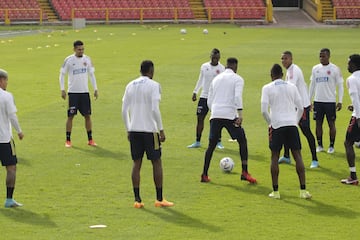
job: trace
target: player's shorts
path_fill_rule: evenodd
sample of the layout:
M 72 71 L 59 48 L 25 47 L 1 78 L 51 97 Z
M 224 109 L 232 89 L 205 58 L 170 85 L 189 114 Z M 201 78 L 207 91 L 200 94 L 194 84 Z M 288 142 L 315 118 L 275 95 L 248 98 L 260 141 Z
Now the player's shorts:
M 0 158 L 2 166 L 7 166 L 16 165 L 17 163 L 17 159 L 16 154 L 14 141 L 12 140 L 8 143 L 0 143 Z
M 303 128 L 310 128 L 310 112 L 311 106 L 309 106 L 304 108 L 303 114 L 299 122 L 300 127 Z
M 351 142 L 353 143 L 359 141 L 360 141 L 360 129 L 357 124 L 356 119 L 354 116 L 352 116 L 349 123 L 346 134 L 346 140 Z
M 286 127 L 282 127 L 275 129 L 274 130 L 271 126 L 269 129 L 269 148 L 273 151 L 279 151 L 279 153 L 283 145 L 287 148 L 294 150 L 301 150 L 301 144 L 298 129 L 296 126 L 284 126 Z
M 68 116 L 72 116 L 76 115 L 78 110 L 83 116 L 86 115 L 91 115 L 91 105 L 89 93 L 68 93 L 69 99 L 69 103 Z
M 155 160 L 160 159 L 161 155 L 161 145 L 158 133 L 138 132 L 130 132 L 129 137 L 130 141 L 130 145 L 132 158 L 133 160 L 142 159 L 144 155 L 145 152 L 148 160 Z
M 206 115 L 208 113 L 209 109 L 207 103 L 207 98 L 200 98 L 198 104 L 197 109 L 197 113 L 195 114 L 200 115 Z
M 234 121 L 236 120 L 222 119 L 215 118 L 210 120 L 210 133 L 209 137 L 210 141 L 214 139 L 218 140 L 221 136 L 222 127 L 223 129 L 225 127 L 232 139 L 245 140 L 246 140 L 245 132 L 243 128 L 238 126 L 235 126 Z
M 314 102 L 314 112 L 313 119 L 322 121 L 324 118 L 325 115 L 328 121 L 335 121 L 336 117 L 336 103 L 334 102 Z

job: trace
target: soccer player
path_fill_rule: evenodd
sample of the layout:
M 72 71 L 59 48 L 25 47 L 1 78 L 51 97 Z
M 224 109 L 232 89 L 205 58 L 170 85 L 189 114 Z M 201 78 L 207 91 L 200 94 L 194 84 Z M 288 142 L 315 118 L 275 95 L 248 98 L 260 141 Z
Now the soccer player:
M 140 196 L 140 171 L 144 154 L 145 153 L 152 164 L 153 170 L 153 177 L 156 189 L 156 196 L 155 207 L 170 207 L 175 204 L 168 201 L 163 198 L 163 174 L 161 156 L 161 142 L 165 142 L 165 137 L 159 105 L 161 97 L 161 89 L 160 84 L 153 80 L 154 70 L 154 65 L 152 61 L 146 60 L 141 63 L 141 76 L 127 84 L 123 98 L 122 115 L 128 134 L 128 139 L 130 142 L 131 153 L 133 161 L 132 176 L 132 182 L 135 199 L 134 208 L 143 208 L 144 204 Z
M 3 167 L 4 165 L 7 171 L 6 180 L 6 185 L 7 189 L 5 205 L 6 208 L 23 206 L 19 203 L 13 199 L 13 195 L 15 186 L 16 176 L 16 168 L 17 160 L 14 141 L 12 135 L 11 126 L 16 130 L 19 139 L 22 140 L 24 135 L 19 124 L 18 119 L 16 113 L 17 111 L 12 94 L 6 90 L 8 82 L 8 75 L 6 71 L 0 68 L 0 159 Z
M 353 112 L 347 129 L 345 142 L 344 142 L 347 160 L 350 172 L 350 176 L 346 179 L 342 179 L 341 182 L 345 184 L 356 185 L 359 183 L 356 172 L 355 161 L 355 154 L 353 146 L 355 141 L 360 141 L 360 54 L 354 54 L 349 57 L 348 66 L 348 70 L 351 74 L 346 81 L 346 85 L 348 89 L 352 104 L 352 108 Z
M 319 166 L 316 151 L 316 145 L 315 138 L 311 131 L 310 126 L 310 114 L 311 104 L 308 91 L 308 88 L 304 79 L 302 71 L 297 65 L 293 63 L 292 53 L 290 51 L 286 51 L 282 53 L 281 60 L 282 64 L 287 70 L 285 80 L 288 81 L 296 86 L 300 94 L 302 100 L 304 111 L 302 117 L 299 122 L 299 126 L 302 132 L 306 138 L 311 151 L 312 156 L 312 160 L 310 168 L 316 168 Z M 285 147 L 284 152 L 284 156 L 279 159 L 279 163 L 290 163 L 290 158 L 289 149 Z
M 313 110 L 314 108 L 314 120 L 316 120 L 316 136 L 318 145 L 315 151 L 320 152 L 324 151 L 322 138 L 323 132 L 322 124 L 323 125 L 324 116 L 326 116 L 329 127 L 330 144 L 327 152 L 331 154 L 335 152 L 334 145 L 336 134 L 335 119 L 336 121 L 336 111 L 341 110 L 344 89 L 343 86 L 343 78 L 340 69 L 334 64 L 329 61 L 330 57 L 330 50 L 326 48 L 322 48 L 319 55 L 320 60 L 320 64 L 315 65 L 312 69 L 310 86 L 309 90 L 310 100 L 314 97 Z M 338 103 L 336 103 L 336 88 L 338 88 Z
M 301 154 L 301 145 L 300 138 L 297 126 L 303 112 L 303 103 L 296 86 L 289 82 L 282 80 L 283 74 L 281 66 L 275 63 L 271 69 L 271 76 L 272 82 L 267 84 L 262 88 L 261 105 L 261 110 L 262 114 L 269 126 L 269 147 L 271 151 L 271 171 L 273 192 L 269 193 L 269 197 L 279 199 L 280 197 L 278 181 L 279 169 L 278 161 L 280 152 L 283 145 L 291 150 L 296 163 L 296 172 L 297 172 L 300 184 L 300 198 L 310 199 L 311 197 L 310 193 L 306 191 L 305 174 L 305 169 Z
M 251 176 L 248 172 L 248 154 L 247 141 L 244 130 L 242 127 L 243 115 L 242 117 L 243 104 L 242 97 L 244 82 L 243 78 L 237 74 L 238 62 L 237 58 L 227 58 L 227 65 L 225 71 L 216 76 L 210 85 L 208 98 L 207 101 L 208 106 L 211 112 L 210 121 L 210 130 L 208 147 L 205 153 L 203 171 L 201 177 L 201 182 L 209 182 L 210 180 L 208 175 L 208 171 L 213 152 L 216 147 L 222 128 L 226 128 L 232 138 L 237 140 L 239 147 L 239 151 L 242 164 L 242 172 L 240 178 L 241 180 L 245 180 L 251 183 L 256 183 L 256 179 Z
M 66 95 L 64 80 L 67 73 L 68 77 L 68 94 L 69 98 L 68 105 L 66 128 L 66 138 L 65 147 L 72 147 L 71 138 L 72 124 L 74 116 L 76 115 L 78 110 L 82 114 L 85 119 L 85 126 L 87 133 L 88 141 L 88 145 L 93 146 L 97 146 L 92 136 L 91 108 L 90 95 L 89 97 L 88 79 L 89 77 L 94 90 L 94 98 L 98 99 L 98 92 L 95 75 L 95 69 L 91 61 L 90 57 L 84 54 L 84 45 L 82 41 L 78 40 L 73 43 L 74 54 L 71 55 L 65 58 L 64 62 L 60 70 L 59 83 L 60 81 L 61 96 L 65 101 Z
M 211 51 L 210 58 L 212 60 L 201 65 L 200 71 L 199 78 L 194 89 L 192 97 L 192 101 L 197 101 L 197 94 L 201 88 L 202 89 L 200 97 L 197 108 L 196 141 L 192 144 L 187 147 L 189 148 L 197 148 L 201 146 L 200 142 L 204 125 L 204 120 L 209 110 L 208 105 L 207 107 L 207 102 L 209 87 L 213 78 L 219 74 L 224 71 L 225 67 L 219 62 L 220 58 L 220 51 L 215 48 Z M 224 148 L 221 142 L 221 136 L 220 134 L 217 146 L 220 150 Z

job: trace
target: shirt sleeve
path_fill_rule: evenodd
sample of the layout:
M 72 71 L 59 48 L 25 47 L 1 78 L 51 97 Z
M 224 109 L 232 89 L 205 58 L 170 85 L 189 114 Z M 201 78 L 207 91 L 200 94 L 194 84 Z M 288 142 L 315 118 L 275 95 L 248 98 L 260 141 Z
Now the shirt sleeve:
M 194 89 L 193 93 L 199 94 L 198 93 L 200 89 L 203 85 L 203 74 L 202 67 L 201 67 L 198 80 Z
M 65 90 L 65 77 L 67 70 L 67 61 L 65 60 L 61 68 L 60 69 L 59 78 L 60 90 Z
M 261 112 L 264 118 L 268 125 L 271 125 L 271 120 L 269 112 L 269 104 L 268 95 L 266 94 L 266 90 L 263 86 L 262 90 L 261 99 Z
M 310 102 L 312 102 L 312 99 L 314 95 L 315 87 L 315 81 L 313 76 L 314 70 L 313 68 L 312 73 L 310 78 L 309 93 Z
M 128 87 L 126 87 L 125 92 L 123 96 L 122 103 L 122 117 L 127 131 L 129 131 L 130 127 L 129 110 L 129 98 L 127 93 Z
M 163 127 L 161 115 L 159 104 L 161 99 L 161 88 L 160 84 L 157 84 L 156 90 L 155 88 L 153 92 L 152 103 L 152 108 L 154 119 L 157 125 L 158 130 L 163 130 Z
M 243 103 L 242 99 L 244 83 L 244 80 L 240 78 L 237 78 L 235 84 L 235 103 L 236 109 L 243 109 Z
M 338 102 L 341 103 L 342 103 L 343 99 L 344 91 L 343 82 L 344 82 L 341 72 L 340 68 L 339 67 L 337 73 L 337 78 L 338 94 Z

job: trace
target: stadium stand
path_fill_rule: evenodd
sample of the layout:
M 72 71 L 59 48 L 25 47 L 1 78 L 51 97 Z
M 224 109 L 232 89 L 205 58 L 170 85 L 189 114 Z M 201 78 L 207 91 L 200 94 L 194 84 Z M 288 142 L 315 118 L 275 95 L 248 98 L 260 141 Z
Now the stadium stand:
M 333 5 L 336 11 L 336 19 L 360 19 L 360 0 L 332 0 Z
M 110 20 L 139 20 L 142 12 L 142 19 L 174 19 L 175 16 L 180 19 L 190 19 L 194 18 L 193 14 L 189 5 L 188 0 L 109 0 L 104 1 L 92 0 L 51 0 L 52 5 L 61 20 L 71 20 L 72 14 L 72 9 L 76 9 L 74 12 L 74 18 L 85 18 L 89 20 L 104 20 L 107 13 Z
M 4 20 L 5 18 L 6 10 L 8 13 L 8 17 L 10 20 L 25 21 L 39 20 L 40 16 L 40 9 L 41 9 L 37 0 L 1 0 L 0 3 L 0 20 Z M 47 17 L 46 13 L 43 13 L 42 19 L 47 19 Z
M 220 1 L 216 0 L 203 0 L 209 16 L 210 13 L 212 19 L 229 19 L 232 17 L 235 19 L 263 19 L 265 15 L 265 6 L 264 1 L 260 0 L 254 0 L 250 1 L 246 0 L 224 0 Z

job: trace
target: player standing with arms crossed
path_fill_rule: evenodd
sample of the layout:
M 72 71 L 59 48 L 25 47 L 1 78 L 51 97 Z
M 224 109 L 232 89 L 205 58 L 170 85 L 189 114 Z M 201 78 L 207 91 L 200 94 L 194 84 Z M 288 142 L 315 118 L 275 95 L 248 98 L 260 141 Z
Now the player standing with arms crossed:
M 75 53 L 65 58 L 64 62 L 60 70 L 59 82 L 60 82 L 61 96 L 65 101 L 66 97 L 66 93 L 64 85 L 65 74 L 68 74 L 68 91 L 69 101 L 68 116 L 66 124 L 66 138 L 65 147 L 72 147 L 71 138 L 72 124 L 74 116 L 76 115 L 78 110 L 84 117 L 88 140 L 88 145 L 93 146 L 97 146 L 92 136 L 91 108 L 91 103 L 89 94 L 88 81 L 89 76 L 94 90 L 94 98 L 98 99 L 98 92 L 95 75 L 95 69 L 91 61 L 90 57 L 84 54 L 84 45 L 82 41 L 76 40 L 73 45 Z

